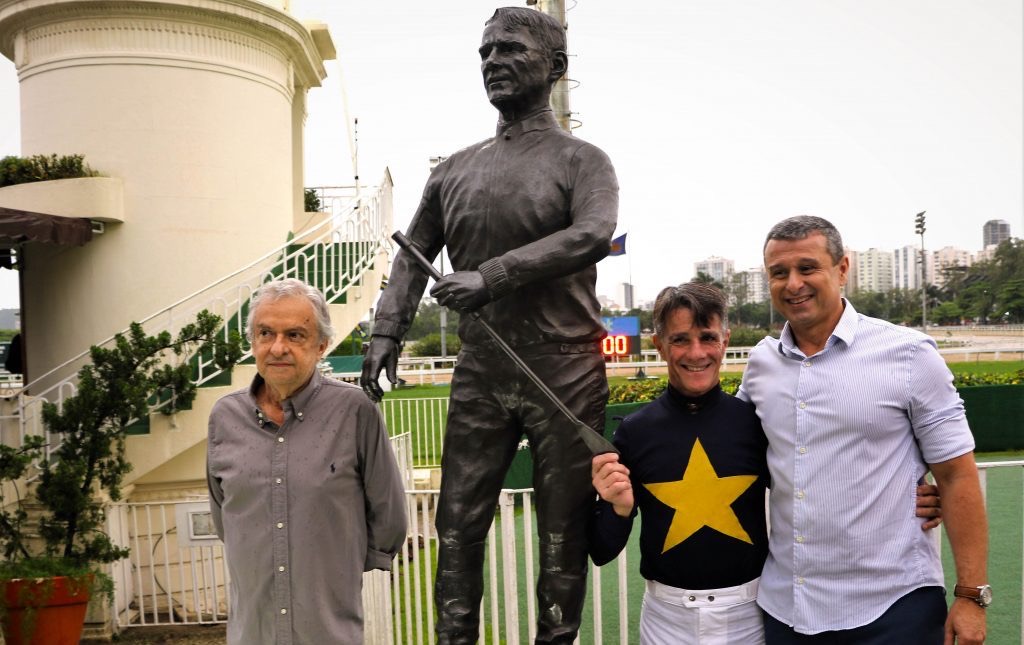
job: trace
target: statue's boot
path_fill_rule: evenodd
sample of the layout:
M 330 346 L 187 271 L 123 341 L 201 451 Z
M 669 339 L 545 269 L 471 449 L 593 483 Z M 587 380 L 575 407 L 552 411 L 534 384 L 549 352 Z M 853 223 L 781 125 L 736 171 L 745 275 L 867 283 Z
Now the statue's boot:
M 483 590 L 484 542 L 465 545 L 439 545 L 438 568 L 435 580 L 435 602 L 437 613 L 436 635 L 438 645 L 460 645 L 477 643 L 479 629 L 479 611 Z

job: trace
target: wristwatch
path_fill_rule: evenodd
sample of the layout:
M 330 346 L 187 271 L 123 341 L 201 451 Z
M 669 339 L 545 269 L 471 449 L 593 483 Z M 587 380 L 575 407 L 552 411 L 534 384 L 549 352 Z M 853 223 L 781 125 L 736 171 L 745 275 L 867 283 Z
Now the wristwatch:
M 984 609 L 991 605 L 993 599 L 991 586 L 986 584 L 978 587 L 973 587 L 956 584 L 954 588 L 954 596 L 972 600 Z

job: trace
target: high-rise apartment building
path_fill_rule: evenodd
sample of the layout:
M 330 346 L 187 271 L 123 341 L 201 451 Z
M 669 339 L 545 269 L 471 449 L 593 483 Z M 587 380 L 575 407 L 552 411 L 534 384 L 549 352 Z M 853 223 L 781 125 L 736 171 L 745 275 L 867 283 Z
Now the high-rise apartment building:
M 893 251 L 893 287 L 906 290 L 916 290 L 921 288 L 921 259 L 922 253 L 920 247 L 909 245 Z M 934 253 L 925 252 L 924 280 L 925 284 L 934 284 Z
M 723 258 L 717 256 L 713 256 L 703 260 L 699 261 L 694 264 L 694 274 L 704 273 L 724 285 L 728 283 L 731 276 L 734 272 L 734 260 Z
M 945 284 L 951 272 L 955 271 L 959 268 L 965 269 L 973 264 L 974 259 L 971 252 L 948 246 L 933 252 L 934 270 L 934 278 L 930 283 L 940 287 Z
M 1000 244 L 1011 237 L 1009 221 L 1001 220 L 989 220 L 983 226 L 983 249 L 992 246 Z
M 734 288 L 743 289 L 738 293 L 734 290 L 733 296 L 734 304 L 746 304 L 766 302 L 770 297 L 766 273 L 763 267 L 753 267 L 753 268 L 737 273 L 734 282 Z
M 625 310 L 630 310 L 634 308 L 634 286 L 629 283 L 620 283 L 617 296 L 619 301 Z
M 893 286 L 893 264 L 894 256 L 892 252 L 871 248 L 857 254 L 857 289 L 862 291 L 879 292 L 889 291 Z

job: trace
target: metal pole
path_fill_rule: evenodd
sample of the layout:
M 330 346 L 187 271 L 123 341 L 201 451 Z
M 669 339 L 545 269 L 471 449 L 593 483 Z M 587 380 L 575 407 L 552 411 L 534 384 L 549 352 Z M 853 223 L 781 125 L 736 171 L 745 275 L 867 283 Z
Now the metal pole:
M 922 211 L 915 216 L 915 232 L 920 235 L 921 239 L 921 282 L 920 280 L 922 295 L 922 331 L 926 331 L 927 325 L 926 309 L 927 305 L 926 274 L 925 268 L 926 262 L 926 256 L 924 243 L 925 223 L 925 215 L 926 211 Z
M 568 66 L 564 75 L 556 82 L 551 92 L 550 103 L 555 117 L 561 127 L 567 132 L 571 132 L 570 84 Z M 527 5 L 535 5 L 538 10 L 553 17 L 568 31 L 568 26 L 566 20 L 565 0 L 527 0 Z
M 442 307 L 440 314 L 440 330 L 441 352 L 441 358 L 447 358 L 446 328 L 447 324 L 447 308 Z M 440 257 L 440 274 L 444 275 L 444 254 L 442 250 Z

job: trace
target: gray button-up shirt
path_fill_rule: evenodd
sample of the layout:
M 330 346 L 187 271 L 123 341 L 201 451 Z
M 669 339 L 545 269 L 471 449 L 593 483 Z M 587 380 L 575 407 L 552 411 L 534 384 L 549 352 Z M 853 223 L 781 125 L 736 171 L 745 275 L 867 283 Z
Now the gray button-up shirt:
M 359 388 L 314 374 L 308 385 L 283 403 L 285 422 L 279 427 L 261 412 L 254 396 L 262 380 L 258 375 L 250 387 L 224 397 L 213 408 L 209 422 L 207 473 L 213 519 L 218 534 L 224 542 L 231 581 L 228 635 L 229 644 L 319 645 L 363 642 L 361 584 L 363 571 L 388 568 L 406 536 L 404 489 L 380 413 Z
M 561 130 L 548 108 L 510 123 L 499 123 L 496 136 L 457 152 L 433 170 L 406 235 L 432 260 L 446 244 L 455 271 L 481 271 L 494 301 L 479 312 L 513 346 L 552 342 L 585 342 L 599 340 L 605 336 L 595 291 L 596 263 L 608 254 L 617 219 L 618 184 L 611 162 L 602 150 Z M 395 258 L 388 287 L 380 298 L 373 334 L 403 338 L 415 314 L 428 277 L 401 251 Z M 474 344 L 488 341 L 486 333 L 467 316 L 461 318 L 459 334 L 463 341 Z

